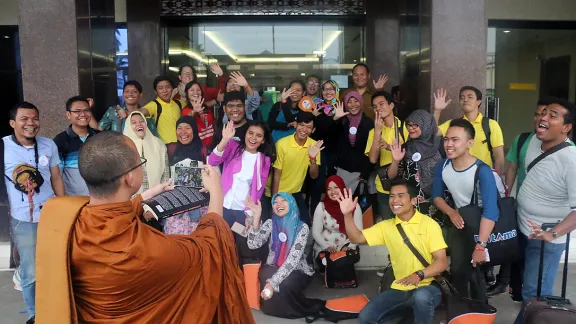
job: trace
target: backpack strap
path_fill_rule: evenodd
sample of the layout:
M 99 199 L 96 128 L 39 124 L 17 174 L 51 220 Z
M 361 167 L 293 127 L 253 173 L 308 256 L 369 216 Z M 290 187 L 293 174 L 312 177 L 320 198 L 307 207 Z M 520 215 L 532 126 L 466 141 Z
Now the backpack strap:
M 490 124 L 490 119 L 487 117 L 483 116 L 482 119 L 482 128 L 485 135 L 486 139 L 483 143 L 486 143 L 492 160 L 494 163 L 493 148 L 491 142 L 491 132 L 489 122 Z
M 181 103 L 180 100 L 174 100 L 181 111 L 182 109 L 183 108 Z
M 531 133 L 532 132 L 526 132 L 521 134 L 520 133 L 517 145 L 517 159 L 519 165 L 520 163 L 520 154 L 521 150 Z
M 553 154 L 567 147 L 571 146 L 571 144 L 567 142 L 563 142 L 541 154 L 535 159 L 530 163 L 526 169 L 526 173 L 528 173 L 535 165 L 548 156 Z
M 155 102 L 157 106 L 157 114 L 155 125 L 157 129 L 158 127 L 158 123 L 160 119 L 160 117 L 162 113 L 162 105 L 156 99 L 152 101 Z

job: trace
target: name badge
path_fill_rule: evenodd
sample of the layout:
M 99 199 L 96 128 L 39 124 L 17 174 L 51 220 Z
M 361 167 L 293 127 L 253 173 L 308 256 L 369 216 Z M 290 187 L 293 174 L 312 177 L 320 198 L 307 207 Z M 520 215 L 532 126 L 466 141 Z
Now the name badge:
M 412 156 L 412 160 L 415 162 L 417 162 L 421 160 L 421 154 L 419 152 L 415 152 Z
M 39 166 L 46 167 L 44 166 L 48 166 L 49 162 L 49 160 L 47 156 L 41 156 L 39 159 Z
M 357 128 L 355 127 L 350 127 L 349 129 L 349 133 L 352 135 L 356 135 L 357 133 Z
M 280 241 L 283 243 L 287 241 L 287 237 L 285 233 L 281 232 L 278 236 Z

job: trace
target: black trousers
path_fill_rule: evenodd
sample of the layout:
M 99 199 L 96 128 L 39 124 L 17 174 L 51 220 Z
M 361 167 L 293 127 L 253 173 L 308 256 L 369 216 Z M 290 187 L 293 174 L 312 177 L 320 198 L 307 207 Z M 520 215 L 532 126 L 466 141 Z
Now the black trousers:
M 471 298 L 477 300 L 487 302 L 486 292 L 487 290 L 484 273 L 485 267 L 481 267 L 474 268 L 471 263 L 474 246 L 470 244 L 470 239 L 466 235 L 464 231 L 453 226 L 448 229 L 447 243 L 450 248 L 451 262 L 450 269 L 452 277 L 452 283 L 454 287 L 462 296 Z

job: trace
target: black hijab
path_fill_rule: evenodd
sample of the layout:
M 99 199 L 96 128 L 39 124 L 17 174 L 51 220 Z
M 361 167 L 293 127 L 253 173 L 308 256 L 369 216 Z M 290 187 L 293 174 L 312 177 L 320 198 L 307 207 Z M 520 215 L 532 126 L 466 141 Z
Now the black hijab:
M 172 155 L 169 160 L 171 166 L 183 160 L 188 159 L 199 161 L 203 161 L 203 153 L 202 155 L 203 146 L 202 142 L 199 136 L 198 128 L 195 119 L 191 116 L 183 116 L 178 119 L 176 124 L 176 128 L 183 123 L 190 125 L 193 131 L 193 140 L 188 144 L 183 144 L 178 141 L 175 149 Z

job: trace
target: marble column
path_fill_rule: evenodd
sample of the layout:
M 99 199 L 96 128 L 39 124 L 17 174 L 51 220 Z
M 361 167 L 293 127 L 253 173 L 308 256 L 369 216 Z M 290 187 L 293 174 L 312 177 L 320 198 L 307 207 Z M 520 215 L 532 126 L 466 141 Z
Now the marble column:
M 161 31 L 160 24 L 161 2 L 156 0 L 127 0 L 126 4 L 128 39 L 128 60 L 129 78 L 138 81 L 142 84 L 144 93 L 141 103 L 144 103 L 155 98 L 153 83 L 154 78 L 161 74 L 161 62 L 162 58 L 161 45 Z
M 390 91 L 392 86 L 399 84 L 401 77 L 400 72 L 399 51 L 400 37 L 399 8 L 400 0 L 366 0 L 366 63 L 370 68 L 372 79 L 376 79 L 381 74 L 387 74 L 389 79 L 385 87 L 386 91 Z
M 485 10 L 485 0 L 468 1 L 454 0 L 421 0 L 421 17 L 420 21 L 421 31 L 421 70 L 419 84 L 419 94 L 421 98 L 422 105 L 430 107 L 433 105 L 433 91 L 438 88 L 447 88 L 449 96 L 453 101 L 441 117 L 441 121 L 462 116 L 463 114 L 458 104 L 459 89 L 463 86 L 470 85 L 478 88 L 484 93 L 486 85 L 486 67 L 487 25 Z M 480 110 L 484 110 L 484 104 Z

